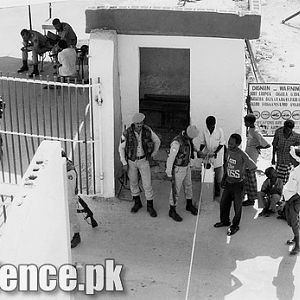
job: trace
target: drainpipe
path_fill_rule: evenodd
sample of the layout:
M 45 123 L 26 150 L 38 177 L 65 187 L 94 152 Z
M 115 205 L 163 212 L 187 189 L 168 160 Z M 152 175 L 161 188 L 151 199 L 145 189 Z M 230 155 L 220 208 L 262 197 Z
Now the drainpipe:
M 101 86 L 100 79 L 98 76 L 97 93 L 96 101 L 99 106 L 100 106 L 99 113 L 99 118 L 100 126 L 99 130 L 100 150 L 100 156 L 99 160 L 100 168 L 100 194 L 103 195 L 104 193 L 104 181 L 103 162 L 103 135 L 102 112 L 102 108 L 103 100 L 101 92 Z

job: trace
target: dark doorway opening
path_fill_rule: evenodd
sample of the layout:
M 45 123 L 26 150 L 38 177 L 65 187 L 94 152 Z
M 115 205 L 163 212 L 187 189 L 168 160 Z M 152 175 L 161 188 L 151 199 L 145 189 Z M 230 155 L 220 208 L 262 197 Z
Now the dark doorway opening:
M 161 137 L 162 145 L 168 147 L 171 141 L 179 132 L 187 127 L 190 121 L 190 53 L 189 49 L 154 48 L 140 48 L 140 76 L 139 105 L 140 111 L 146 115 L 146 123 Z

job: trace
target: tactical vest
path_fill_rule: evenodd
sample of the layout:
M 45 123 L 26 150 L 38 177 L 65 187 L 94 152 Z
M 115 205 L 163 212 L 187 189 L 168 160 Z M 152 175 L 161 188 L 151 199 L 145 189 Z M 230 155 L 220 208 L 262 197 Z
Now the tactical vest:
M 180 146 L 174 162 L 174 165 L 179 166 L 187 166 L 189 163 L 191 161 L 189 160 L 194 158 L 194 151 L 190 151 L 194 149 L 193 141 L 186 138 L 184 138 L 182 134 L 180 134 L 174 138 L 172 142 L 175 141 L 179 142 Z
M 78 187 L 77 176 L 77 172 L 73 163 L 71 160 L 67 159 L 67 164 L 66 162 L 67 168 L 67 172 L 68 172 L 72 170 L 74 170 L 76 174 L 76 182 L 75 193 L 77 196 L 78 192 Z
M 132 125 L 126 130 L 125 135 L 126 139 L 125 154 L 125 158 L 134 161 L 136 160 L 137 152 L 138 141 L 135 134 L 134 128 L 134 124 L 130 124 Z M 142 130 L 142 134 L 141 139 L 142 143 L 142 147 L 144 151 L 147 160 L 148 159 L 149 159 L 154 149 L 154 144 L 151 137 L 151 129 L 147 125 L 143 125 Z

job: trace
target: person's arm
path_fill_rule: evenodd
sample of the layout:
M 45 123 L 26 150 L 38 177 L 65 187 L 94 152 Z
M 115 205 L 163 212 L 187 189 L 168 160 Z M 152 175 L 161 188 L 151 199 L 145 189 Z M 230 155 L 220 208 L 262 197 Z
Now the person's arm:
M 273 148 L 272 155 L 272 159 L 271 161 L 272 165 L 275 165 L 276 162 L 275 157 L 277 151 L 278 139 L 278 134 L 276 130 L 275 133 L 272 144 Z
M 154 149 L 151 155 L 151 157 L 154 157 L 157 153 L 159 149 L 161 142 L 159 138 L 155 132 L 151 130 L 151 138 L 154 144 Z
M 62 31 L 60 32 L 60 36 L 62 40 L 66 40 L 66 36 L 67 36 L 70 30 L 70 25 L 66 24 L 64 24 L 63 27 Z
M 247 153 L 243 152 L 244 154 L 243 153 L 244 157 L 246 170 L 247 168 L 249 171 L 253 171 L 257 169 L 257 167 L 255 163 L 249 156 Z
M 205 148 L 206 144 L 204 131 L 202 129 L 199 135 L 200 144 L 199 151 L 197 151 L 197 157 L 199 158 L 201 157 L 201 153 L 204 148 Z
M 265 139 L 260 132 L 259 132 L 255 130 L 254 130 L 253 134 L 254 136 L 257 140 L 259 144 L 256 148 L 260 153 L 261 148 L 262 149 L 266 149 L 271 147 L 271 146 Z
M 172 171 L 174 162 L 180 147 L 180 145 L 177 141 L 173 141 L 175 142 L 172 142 L 169 155 L 167 159 L 166 166 L 166 173 L 169 178 L 173 177 L 172 176 Z
M 248 113 L 253 113 L 253 111 L 251 105 L 251 96 L 249 95 L 247 95 L 246 100 L 247 109 Z
M 125 156 L 126 139 L 125 135 L 123 134 L 122 134 L 119 145 L 119 149 L 120 159 L 122 163 L 123 167 L 126 166 L 127 166 L 127 162 Z

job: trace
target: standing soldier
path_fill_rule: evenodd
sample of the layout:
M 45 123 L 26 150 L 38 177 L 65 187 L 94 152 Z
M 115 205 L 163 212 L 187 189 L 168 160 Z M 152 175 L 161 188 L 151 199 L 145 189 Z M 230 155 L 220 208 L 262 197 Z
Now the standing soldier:
M 133 117 L 131 126 L 122 134 L 119 147 L 120 159 L 123 165 L 123 172 L 128 173 L 131 193 L 134 200 L 134 205 L 131 210 L 132 213 L 135 213 L 143 206 L 140 198 L 139 177 L 139 173 L 140 173 L 147 203 L 147 210 L 151 217 L 156 217 L 157 214 L 153 206 L 153 190 L 151 182 L 151 173 L 149 159 L 155 156 L 160 146 L 160 140 L 150 127 L 144 124 L 145 115 L 141 113 L 136 113 Z
M 186 210 L 191 212 L 193 215 L 197 215 L 198 211 L 196 207 L 192 204 L 192 190 L 191 167 L 190 160 L 194 158 L 194 152 L 196 150 L 193 144 L 192 140 L 198 136 L 199 132 L 196 126 L 189 125 L 187 129 L 182 131 L 179 135 L 174 138 L 171 144 L 170 152 L 167 160 L 166 167 L 166 173 L 168 178 L 172 180 L 172 186 L 169 199 L 170 206 L 169 215 L 174 221 L 181 222 L 182 220 L 181 216 L 177 214 L 176 207 L 181 187 L 183 184 L 186 200 Z
M 62 152 L 62 156 L 66 158 L 67 176 L 68 199 L 69 215 L 71 226 L 71 232 L 73 235 L 71 242 L 71 248 L 75 248 L 81 241 L 80 232 L 80 225 L 77 214 L 77 198 L 78 200 L 77 191 L 77 173 L 74 166 L 73 162 L 68 159 L 65 152 L 63 150 Z

